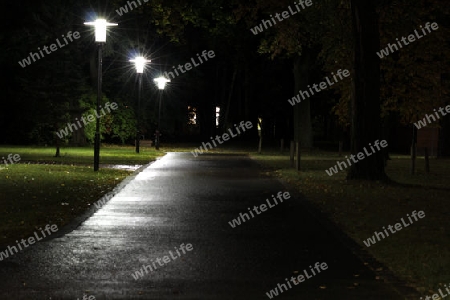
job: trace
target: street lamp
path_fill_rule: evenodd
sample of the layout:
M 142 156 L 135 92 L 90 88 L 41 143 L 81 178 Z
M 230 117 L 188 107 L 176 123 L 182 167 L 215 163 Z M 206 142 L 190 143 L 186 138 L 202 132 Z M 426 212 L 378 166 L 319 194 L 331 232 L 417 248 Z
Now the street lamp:
M 94 22 L 86 22 L 83 24 L 93 26 L 95 27 L 95 40 L 98 44 L 98 75 L 97 98 L 96 110 L 97 114 L 94 147 L 94 171 L 98 171 L 99 167 L 100 141 L 100 121 L 98 116 L 100 115 L 100 103 L 102 95 L 102 47 L 106 40 L 106 32 L 108 26 L 117 26 L 118 24 L 113 23 L 109 23 L 104 19 L 98 19 Z
M 142 75 L 144 71 L 145 65 L 147 63 L 151 60 L 147 60 L 143 57 L 139 56 L 134 59 L 129 61 L 134 63 L 138 76 L 138 100 L 136 112 L 137 123 L 136 124 L 136 153 L 139 153 L 140 139 L 140 131 L 139 133 L 140 125 L 140 105 L 141 99 L 142 79 Z
M 157 84 L 158 88 L 160 91 L 159 101 L 158 116 L 158 124 L 156 133 L 156 137 L 155 146 L 156 150 L 159 150 L 160 140 L 160 129 L 161 109 L 161 104 L 162 92 L 164 89 L 166 85 L 166 83 L 170 82 L 170 80 L 165 78 L 165 77 L 160 76 L 162 77 L 155 78 L 154 80 Z

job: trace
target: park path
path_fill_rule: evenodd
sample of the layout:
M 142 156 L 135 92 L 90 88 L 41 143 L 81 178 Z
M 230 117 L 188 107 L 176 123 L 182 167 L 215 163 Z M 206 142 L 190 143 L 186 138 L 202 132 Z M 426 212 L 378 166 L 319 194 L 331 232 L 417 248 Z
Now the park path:
M 254 161 L 243 155 L 219 155 L 205 154 L 195 158 L 189 153 L 170 153 L 144 169 L 109 201 L 76 229 L 58 238 L 38 243 L 0 263 L 0 299 L 81 299 L 85 293 L 99 299 L 269 299 L 266 293 L 282 284 L 286 284 L 285 278 L 296 277 L 305 270 L 312 277 L 283 291 L 276 299 L 384 299 L 405 299 L 380 280 L 327 230 L 305 208 L 303 200 L 292 193 L 292 197 L 268 209 L 234 228 L 228 223 L 250 207 L 267 203 L 266 199 L 280 192 L 290 192 L 277 180 L 265 175 Z M 328 268 L 313 276 L 308 268 L 317 262 L 326 263 Z M 150 265 L 158 259 L 157 270 L 141 270 L 143 277 L 134 278 L 143 265 Z M 183 243 L 191 247 L 190 251 L 177 250 Z

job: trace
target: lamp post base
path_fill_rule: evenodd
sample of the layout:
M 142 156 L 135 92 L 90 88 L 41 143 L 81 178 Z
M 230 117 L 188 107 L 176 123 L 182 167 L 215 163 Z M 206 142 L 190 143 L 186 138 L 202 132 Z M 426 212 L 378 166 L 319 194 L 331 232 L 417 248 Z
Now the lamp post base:
M 94 171 L 98 171 L 99 169 L 99 161 L 100 143 L 100 135 L 97 131 L 95 134 L 94 149 Z
M 155 149 L 158 150 L 159 150 L 160 142 L 160 134 L 158 129 L 155 134 Z
M 140 138 L 139 134 L 137 134 L 135 142 L 136 150 L 135 148 L 136 153 L 140 153 Z

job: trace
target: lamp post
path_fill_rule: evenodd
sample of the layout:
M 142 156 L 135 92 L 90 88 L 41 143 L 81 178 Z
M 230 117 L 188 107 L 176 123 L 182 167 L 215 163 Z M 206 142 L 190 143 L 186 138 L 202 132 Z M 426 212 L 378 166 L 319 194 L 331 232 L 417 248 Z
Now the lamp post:
M 96 127 L 94 145 L 94 171 L 98 171 L 99 167 L 100 143 L 100 121 L 98 116 L 100 115 L 100 103 L 102 95 L 102 47 L 106 40 L 106 32 L 108 26 L 116 26 L 119 24 L 109 23 L 104 19 L 98 19 L 94 22 L 86 22 L 83 24 L 93 26 L 95 27 L 95 40 L 98 44 L 98 80 L 97 93 L 96 114 L 97 112 Z
M 129 61 L 134 63 L 138 76 L 138 97 L 136 113 L 137 122 L 136 125 L 136 153 L 140 153 L 140 130 L 139 132 L 140 126 L 140 104 L 141 100 L 142 80 L 142 75 L 144 71 L 145 65 L 147 63 L 151 60 L 147 60 L 143 57 L 139 56 L 134 59 Z
M 165 78 L 165 77 L 160 76 L 162 77 L 155 78 L 154 80 L 157 84 L 158 88 L 160 91 L 159 101 L 158 116 L 158 123 L 156 135 L 156 139 L 155 146 L 156 150 L 159 150 L 160 140 L 160 129 L 161 109 L 161 104 L 162 92 L 164 89 L 167 83 L 171 81 L 170 80 Z

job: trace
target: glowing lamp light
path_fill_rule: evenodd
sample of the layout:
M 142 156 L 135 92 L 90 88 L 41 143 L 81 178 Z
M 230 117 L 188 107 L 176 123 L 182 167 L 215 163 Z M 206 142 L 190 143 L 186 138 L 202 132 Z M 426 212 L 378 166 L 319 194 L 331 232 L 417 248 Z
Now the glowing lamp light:
M 94 21 L 96 22 L 87 22 L 83 23 L 86 25 L 90 25 L 95 27 L 95 41 L 98 42 L 106 42 L 106 35 L 107 27 L 110 26 L 115 26 L 119 25 L 115 23 L 110 23 L 108 22 L 104 19 L 98 19 Z
M 135 65 L 137 73 L 141 73 L 140 74 L 144 72 L 144 70 L 146 63 L 151 62 L 151 60 L 147 60 L 143 57 L 139 56 L 132 60 L 130 60 L 131 63 L 132 61 Z
M 165 78 L 166 77 L 157 77 L 159 78 L 155 78 L 154 80 L 157 84 L 157 85 L 160 90 L 164 90 L 166 83 L 170 82 L 170 80 Z

